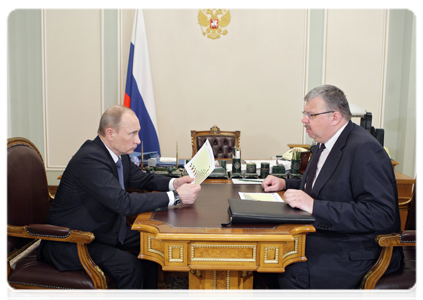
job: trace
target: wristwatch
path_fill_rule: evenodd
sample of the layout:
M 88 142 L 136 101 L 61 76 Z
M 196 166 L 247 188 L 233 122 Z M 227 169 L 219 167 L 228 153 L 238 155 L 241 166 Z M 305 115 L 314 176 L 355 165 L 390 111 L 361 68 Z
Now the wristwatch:
M 179 195 L 176 190 L 173 190 L 174 196 L 174 206 L 176 206 L 180 204 L 181 204 L 181 200 Z

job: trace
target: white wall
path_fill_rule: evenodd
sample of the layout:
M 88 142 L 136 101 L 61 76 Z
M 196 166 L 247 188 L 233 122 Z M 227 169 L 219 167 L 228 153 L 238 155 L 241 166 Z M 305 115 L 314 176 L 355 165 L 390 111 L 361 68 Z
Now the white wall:
M 45 162 L 48 169 L 64 170 L 70 158 L 87 139 L 94 139 L 98 126 L 98 122 L 103 111 L 102 92 L 102 71 L 101 14 L 101 10 L 44 10 L 43 14 L 44 66 L 43 70 L 44 90 L 45 138 Z

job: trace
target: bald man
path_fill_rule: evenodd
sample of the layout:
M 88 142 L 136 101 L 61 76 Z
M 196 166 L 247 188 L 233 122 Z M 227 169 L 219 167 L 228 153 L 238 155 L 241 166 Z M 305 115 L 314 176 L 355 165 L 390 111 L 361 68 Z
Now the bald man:
M 129 156 L 140 142 L 139 136 L 140 122 L 133 111 L 123 106 L 112 106 L 101 116 L 97 137 L 93 140 L 87 140 L 72 158 L 64 172 L 47 220 L 48 224 L 57 225 L 94 233 L 96 239 L 86 246 L 92 258 L 101 269 L 115 278 L 117 288 L 126 289 L 157 288 L 157 264 L 136 258 L 140 248 L 139 233 L 131 230 L 125 221 L 127 217 L 147 211 L 160 210 L 169 206 L 194 203 L 201 189 L 199 185 L 190 184 L 194 180 L 187 176 L 176 179 L 154 174 L 145 173 L 131 162 Z M 38 252 L 38 258 L 53 264 L 60 270 L 75 270 L 82 269 L 75 244 L 43 241 Z M 126 187 L 159 192 L 155 193 L 126 193 Z

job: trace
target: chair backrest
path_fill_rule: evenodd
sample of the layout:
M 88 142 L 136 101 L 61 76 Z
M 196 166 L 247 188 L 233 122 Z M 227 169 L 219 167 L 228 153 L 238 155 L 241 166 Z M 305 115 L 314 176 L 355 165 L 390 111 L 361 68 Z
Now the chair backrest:
M 20 226 L 32 224 L 42 224 L 46 222 L 51 203 L 51 199 L 48 188 L 46 173 L 43 160 L 40 153 L 34 144 L 27 139 L 23 138 L 9 138 L 7 145 L 7 221 L 9 225 L 13 225 Z M 18 238 L 8 237 L 8 251 L 20 246 L 29 241 Z
M 410 204 L 410 208 L 408 212 L 407 220 L 405 224 L 405 229 L 408 230 L 420 230 L 420 165 L 418 169 L 417 168 L 416 180 L 414 184 L 411 203 Z
M 220 128 L 215 125 L 207 131 L 197 131 L 193 130 L 191 131 L 192 149 L 192 156 L 194 156 L 197 152 L 203 145 L 206 141 L 208 139 L 211 146 L 213 150 L 214 158 L 232 158 L 232 150 L 234 147 L 239 148 L 240 146 L 240 131 L 221 131 Z

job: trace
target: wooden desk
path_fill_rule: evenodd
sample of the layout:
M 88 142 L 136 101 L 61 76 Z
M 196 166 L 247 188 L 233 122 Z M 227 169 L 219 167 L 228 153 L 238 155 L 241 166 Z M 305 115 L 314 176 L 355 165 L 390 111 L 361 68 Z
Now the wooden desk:
M 229 198 L 239 198 L 238 192 L 262 192 L 261 185 L 233 185 L 230 180 L 213 179 L 202 184 L 202 189 L 194 205 L 183 205 L 171 208 L 164 212 L 148 212 L 139 214 L 133 224 L 132 229 L 140 232 L 141 244 L 139 258 L 146 259 L 156 262 L 162 266 L 163 271 L 189 272 L 189 289 L 251 289 L 253 285 L 253 271 L 262 272 L 284 272 L 286 266 L 296 262 L 305 261 L 305 248 L 306 234 L 316 230 L 311 224 L 296 224 L 274 225 L 270 224 L 252 225 L 234 224 L 224 228 L 220 224 L 229 221 L 227 211 Z

